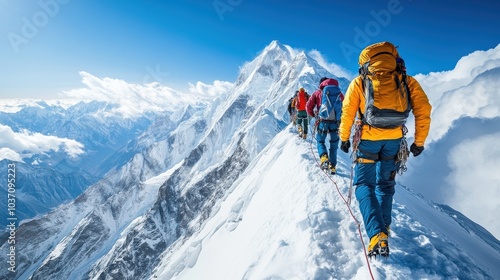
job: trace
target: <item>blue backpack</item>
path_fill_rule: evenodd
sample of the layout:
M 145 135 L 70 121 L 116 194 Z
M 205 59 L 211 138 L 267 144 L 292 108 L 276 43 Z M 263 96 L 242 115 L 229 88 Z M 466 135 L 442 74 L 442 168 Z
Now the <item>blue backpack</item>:
M 318 113 L 319 117 L 323 120 L 335 121 L 340 122 L 342 106 L 342 93 L 335 80 L 329 79 L 324 81 L 327 85 L 323 88 L 322 92 L 321 105 Z M 331 83 L 329 80 L 335 81 Z

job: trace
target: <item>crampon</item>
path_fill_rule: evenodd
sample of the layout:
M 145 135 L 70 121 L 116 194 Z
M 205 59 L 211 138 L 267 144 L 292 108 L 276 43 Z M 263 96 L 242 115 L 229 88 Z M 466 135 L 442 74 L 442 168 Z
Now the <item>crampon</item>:
M 383 232 L 381 232 L 371 238 L 370 243 L 368 249 L 368 256 L 371 260 L 372 257 L 376 258 L 378 256 L 385 257 L 383 258 L 387 258 L 389 257 L 389 253 L 388 238 L 387 234 Z

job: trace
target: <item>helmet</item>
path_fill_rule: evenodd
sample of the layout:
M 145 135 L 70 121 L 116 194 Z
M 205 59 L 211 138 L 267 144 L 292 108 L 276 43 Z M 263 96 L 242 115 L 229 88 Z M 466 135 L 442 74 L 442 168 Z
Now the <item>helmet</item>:
M 301 87 L 299 90 L 300 92 L 304 92 L 305 91 L 304 88 Z
M 328 79 L 327 77 L 322 77 L 320 80 L 319 84 L 321 85 L 322 82 Z

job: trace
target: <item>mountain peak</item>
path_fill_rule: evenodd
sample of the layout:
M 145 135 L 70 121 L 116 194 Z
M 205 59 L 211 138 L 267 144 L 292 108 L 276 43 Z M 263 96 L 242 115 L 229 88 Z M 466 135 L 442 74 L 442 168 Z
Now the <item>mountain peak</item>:
M 274 56 L 282 56 L 284 55 L 289 59 L 293 58 L 296 54 L 296 52 L 294 49 L 287 45 L 285 45 L 276 40 L 273 40 L 269 45 L 265 47 L 260 56 L 264 55 L 268 55 L 267 54 Z
M 286 46 L 281 43 L 277 40 L 274 40 L 264 49 L 268 50 L 277 49 L 286 50 L 287 48 Z

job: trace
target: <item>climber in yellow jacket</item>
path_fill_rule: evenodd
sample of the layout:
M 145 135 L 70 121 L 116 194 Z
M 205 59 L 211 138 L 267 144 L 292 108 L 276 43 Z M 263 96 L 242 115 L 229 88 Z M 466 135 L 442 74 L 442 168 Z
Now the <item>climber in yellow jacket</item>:
M 402 142 L 406 119 L 411 109 L 415 118 L 415 131 L 414 142 L 410 148 L 412 154 L 417 157 L 424 149 L 424 144 L 430 128 L 430 122 L 431 106 L 425 93 L 415 78 L 406 75 L 406 70 L 403 61 L 394 45 L 388 42 L 381 42 L 367 47 L 361 52 L 359 60 L 360 68 L 360 75 L 351 82 L 347 90 L 342 109 L 341 123 L 339 129 L 339 135 L 341 142 L 341 150 L 347 153 L 350 147 L 351 127 L 356 123 L 360 133 L 359 141 L 353 144 L 356 161 L 355 172 L 353 183 L 356 187 L 355 192 L 363 218 L 367 234 L 371 240 L 368 247 L 369 256 L 381 255 L 385 257 L 389 256 L 388 238 L 391 221 L 392 201 L 395 190 L 395 178 L 399 165 L 397 157 Z

